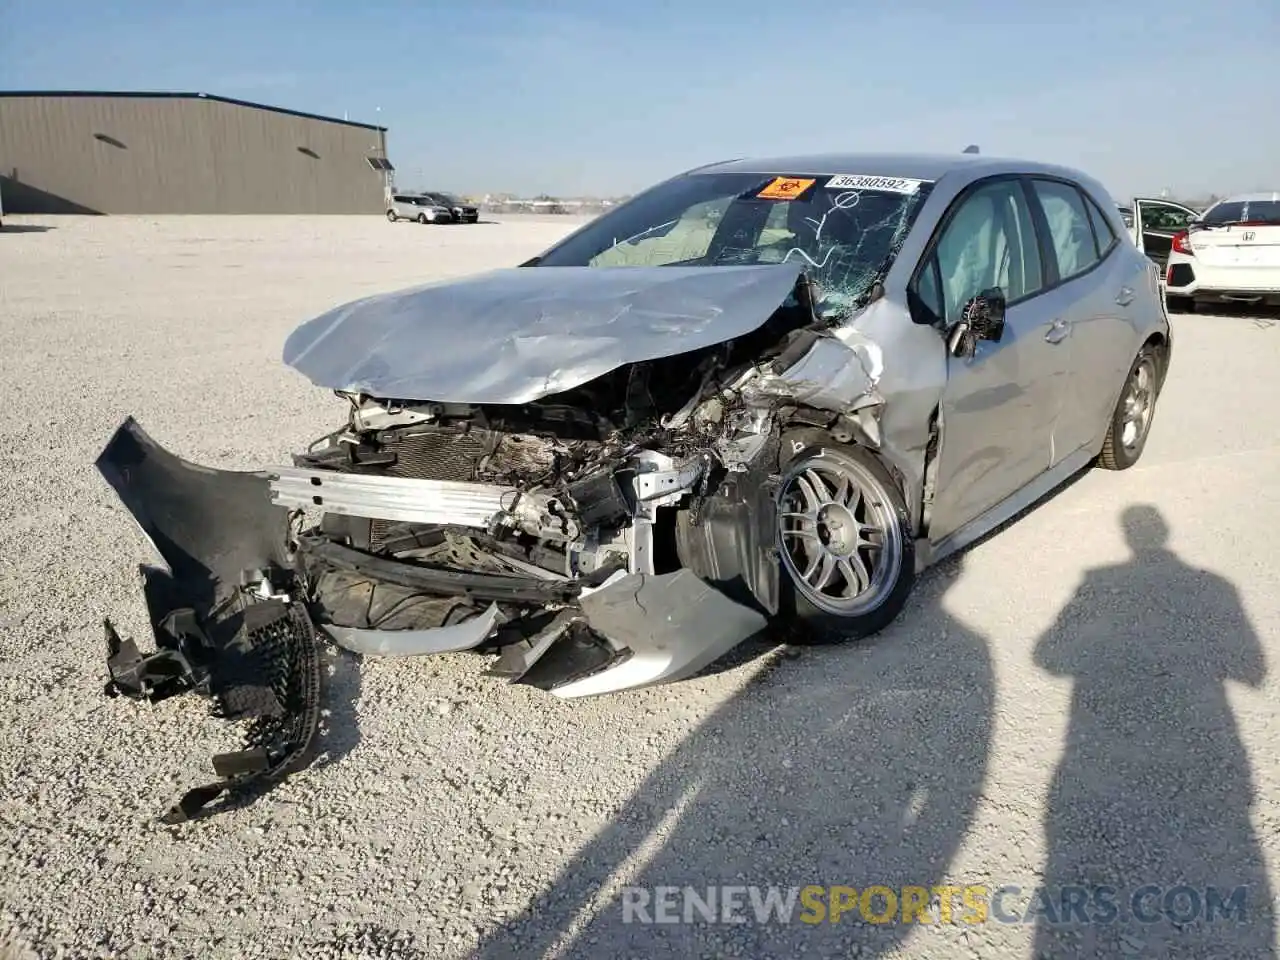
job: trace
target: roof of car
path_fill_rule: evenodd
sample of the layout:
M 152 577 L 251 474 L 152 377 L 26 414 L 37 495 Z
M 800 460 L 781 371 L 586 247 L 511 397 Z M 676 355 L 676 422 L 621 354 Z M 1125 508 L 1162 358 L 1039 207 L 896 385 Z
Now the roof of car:
M 855 174 L 900 177 L 936 182 L 949 173 L 962 172 L 973 178 L 1004 173 L 1039 173 L 1076 178 L 1085 176 L 1081 172 L 1070 168 L 1034 161 L 973 154 L 885 153 L 830 153 L 824 154 L 783 156 L 766 158 L 745 158 L 718 162 L 690 172 L 698 174 L 725 173 L 732 172 L 813 174 L 820 175 Z

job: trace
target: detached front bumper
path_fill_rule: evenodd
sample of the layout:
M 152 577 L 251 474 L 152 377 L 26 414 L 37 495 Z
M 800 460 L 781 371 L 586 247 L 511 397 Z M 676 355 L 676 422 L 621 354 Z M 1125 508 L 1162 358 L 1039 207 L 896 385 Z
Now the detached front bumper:
M 184 820 L 222 794 L 253 791 L 306 765 L 318 723 L 321 697 L 317 639 L 323 635 L 348 650 L 367 655 L 409 656 L 483 649 L 499 655 L 491 673 L 569 699 L 667 683 L 692 675 L 767 626 L 762 612 L 732 599 L 688 569 L 662 575 L 618 569 L 572 580 L 542 571 L 494 574 L 424 566 L 374 554 L 297 527 L 302 508 L 319 508 L 330 514 L 484 529 L 511 491 L 489 485 L 350 474 L 294 467 L 258 472 L 221 471 L 194 465 L 161 448 L 131 417 L 117 430 L 95 464 L 154 547 L 164 565 L 142 567 L 143 589 L 154 634 L 155 652 L 145 656 L 106 621 L 110 694 L 156 701 L 188 690 L 212 698 L 215 717 L 254 720 L 245 751 L 213 758 L 220 781 L 189 792 L 165 816 L 170 823 Z M 454 612 L 430 629 L 371 629 L 333 623 L 335 611 L 373 604 L 373 590 L 399 591 L 402 597 L 451 599 Z

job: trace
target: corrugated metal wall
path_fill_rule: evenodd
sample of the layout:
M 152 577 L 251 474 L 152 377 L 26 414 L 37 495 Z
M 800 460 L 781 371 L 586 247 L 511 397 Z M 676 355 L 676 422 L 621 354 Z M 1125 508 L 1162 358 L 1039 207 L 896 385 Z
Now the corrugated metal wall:
M 384 135 L 379 130 L 202 98 L 83 96 L 0 96 L 0 183 L 6 212 L 186 213 L 199 214 L 251 213 L 337 214 L 382 212 L 384 175 L 370 168 L 365 157 L 379 153 Z

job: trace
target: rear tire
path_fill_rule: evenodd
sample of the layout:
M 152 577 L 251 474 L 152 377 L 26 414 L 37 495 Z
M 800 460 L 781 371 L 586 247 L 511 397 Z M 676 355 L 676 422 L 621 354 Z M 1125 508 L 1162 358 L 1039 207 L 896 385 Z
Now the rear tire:
M 881 462 L 865 448 L 834 443 L 818 431 L 801 431 L 784 437 L 775 542 L 783 572 L 780 614 L 791 618 L 799 629 L 796 643 L 831 644 L 869 637 L 889 625 L 903 609 L 915 583 L 915 554 L 909 514 L 897 482 Z
M 1161 359 L 1155 346 L 1149 343 L 1142 346 L 1128 373 L 1121 394 L 1113 413 L 1098 461 L 1102 468 L 1116 471 L 1128 469 L 1140 459 L 1148 437 L 1161 384 Z
M 1181 314 L 1194 312 L 1194 303 L 1190 297 L 1175 295 L 1166 295 L 1166 308 L 1168 313 L 1173 314 Z
M 386 213 L 386 217 L 389 222 L 393 223 L 397 222 L 398 218 L 394 211 L 390 209 Z

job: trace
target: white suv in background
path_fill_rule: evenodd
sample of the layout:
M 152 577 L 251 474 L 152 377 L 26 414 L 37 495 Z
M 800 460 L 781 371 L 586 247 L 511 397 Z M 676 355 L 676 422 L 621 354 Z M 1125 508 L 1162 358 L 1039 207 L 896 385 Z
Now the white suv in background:
M 1280 192 L 1235 195 L 1218 201 L 1173 238 L 1165 273 L 1167 301 L 1170 310 L 1186 310 L 1198 303 L 1239 303 L 1280 307 Z
M 422 224 L 433 223 L 452 223 L 454 218 L 450 209 L 437 203 L 433 197 L 409 194 L 397 194 L 392 197 L 392 201 L 386 212 L 387 220 L 394 223 L 399 220 L 412 220 Z

